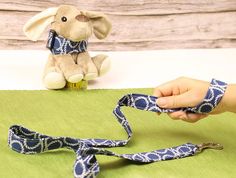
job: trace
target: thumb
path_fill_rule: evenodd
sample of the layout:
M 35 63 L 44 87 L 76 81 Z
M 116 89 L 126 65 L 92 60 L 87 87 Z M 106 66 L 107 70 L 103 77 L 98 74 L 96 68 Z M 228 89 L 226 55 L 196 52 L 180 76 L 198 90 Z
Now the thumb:
M 197 99 L 197 98 L 193 93 L 189 91 L 190 92 L 188 92 L 178 95 L 163 97 L 161 97 L 157 99 L 157 103 L 160 107 L 165 108 L 174 108 L 187 107 L 191 107 L 195 106 L 200 103 Z

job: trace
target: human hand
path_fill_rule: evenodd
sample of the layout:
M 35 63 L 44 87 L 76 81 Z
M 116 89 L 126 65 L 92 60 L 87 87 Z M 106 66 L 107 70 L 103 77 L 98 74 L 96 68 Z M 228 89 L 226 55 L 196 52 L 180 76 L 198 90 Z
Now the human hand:
M 184 77 L 180 77 L 180 78 L 174 80 L 163 84 L 155 88 L 154 92 L 154 96 L 158 96 L 157 103 L 158 105 L 163 108 L 173 108 L 188 107 L 192 107 L 196 106 L 201 103 L 206 95 L 210 83 L 208 82 L 192 79 Z M 181 120 L 193 123 L 207 116 L 206 114 L 187 113 L 183 111 L 177 111 L 172 113 L 168 113 L 168 114 L 172 119 L 177 120 Z M 219 107 L 217 106 L 210 114 L 214 114 L 218 113 L 223 112 L 223 107 Z

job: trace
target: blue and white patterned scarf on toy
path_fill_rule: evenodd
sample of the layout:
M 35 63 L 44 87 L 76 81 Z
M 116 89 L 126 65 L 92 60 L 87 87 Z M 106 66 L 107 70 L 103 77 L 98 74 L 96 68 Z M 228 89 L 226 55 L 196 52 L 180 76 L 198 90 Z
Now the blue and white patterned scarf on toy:
M 50 30 L 48 38 L 47 45 L 46 47 L 51 51 L 53 55 L 61 55 L 65 54 L 80 53 L 84 52 L 87 50 L 87 46 L 88 44 L 87 40 L 84 40 L 76 42 L 70 40 L 58 35 L 54 30 Z

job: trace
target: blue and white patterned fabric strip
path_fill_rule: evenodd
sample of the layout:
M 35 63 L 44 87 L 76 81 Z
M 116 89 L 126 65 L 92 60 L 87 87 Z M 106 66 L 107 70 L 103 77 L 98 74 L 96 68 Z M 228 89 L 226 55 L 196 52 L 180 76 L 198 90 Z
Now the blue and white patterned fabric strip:
M 203 101 L 195 107 L 191 108 L 189 108 L 185 109 L 189 112 L 198 113 L 208 113 L 212 111 L 219 103 L 224 95 L 225 92 L 227 87 L 227 83 L 214 79 L 213 78 L 210 84 L 209 88 L 205 97 Z
M 125 95 L 124 97 L 120 99 L 119 104 L 119 105 L 130 106 L 134 108 L 149 111 L 163 113 L 167 113 L 176 111 L 181 110 L 186 111 L 184 112 L 199 113 L 199 114 L 206 113 L 204 114 L 211 112 L 218 104 L 221 100 L 226 90 L 227 86 L 227 84 L 221 81 L 214 79 L 212 79 L 206 95 L 203 101 L 195 107 L 180 108 L 174 109 L 167 109 L 159 107 L 156 103 L 156 100 L 158 100 L 158 98 L 154 96 L 150 96 L 146 95 L 138 94 Z
M 199 151 L 199 146 L 191 143 L 183 144 L 179 146 L 146 152 L 131 154 L 118 154 L 105 149 L 105 147 L 112 147 L 123 146 L 127 144 L 131 138 L 132 134 L 131 128 L 126 118 L 122 112 L 120 107 L 125 106 L 132 107 L 138 109 L 155 112 L 172 112 L 177 110 L 160 108 L 156 103 L 157 97 L 141 94 L 127 94 L 118 101 L 118 105 L 113 111 L 114 114 L 118 121 L 124 128 L 128 136 L 126 140 L 93 139 L 82 139 L 66 137 L 52 137 L 35 132 L 21 126 L 15 125 L 11 126 L 9 130 L 8 144 L 11 149 L 20 153 L 27 154 L 34 154 L 61 148 L 68 148 L 73 150 L 76 154 L 76 159 L 74 165 L 74 178 L 85 178 L 95 177 L 99 172 L 99 166 L 95 155 L 99 154 L 100 155 L 113 156 L 138 162 L 148 163 L 187 157 L 193 155 Z M 203 102 L 194 108 L 180 108 L 181 110 L 185 110 L 186 112 L 205 113 L 210 112 L 220 101 L 223 95 L 227 85 L 223 82 L 218 81 L 213 79 L 206 96 Z
M 75 42 L 58 35 L 55 31 L 51 30 L 50 30 L 48 38 L 47 45 L 46 47 L 51 51 L 53 55 L 61 55 L 65 54 L 80 53 L 84 52 L 87 50 L 87 46 L 88 44 L 87 40 L 83 40 L 78 42 Z

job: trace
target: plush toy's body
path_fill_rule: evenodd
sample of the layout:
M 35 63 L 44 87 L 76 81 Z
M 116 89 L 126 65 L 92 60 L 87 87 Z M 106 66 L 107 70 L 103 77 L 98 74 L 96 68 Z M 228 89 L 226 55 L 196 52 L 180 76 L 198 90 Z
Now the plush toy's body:
M 43 80 L 46 87 L 50 89 L 59 89 L 64 87 L 67 81 L 72 83 L 76 83 L 82 80 L 90 80 L 106 73 L 110 66 L 110 61 L 107 55 L 98 55 L 91 58 L 87 50 L 87 39 L 94 33 L 98 39 L 104 39 L 109 33 L 112 26 L 105 15 L 101 13 L 88 11 L 80 11 L 73 6 L 63 5 L 56 8 L 49 8 L 31 18 L 24 26 L 24 31 L 27 37 L 34 41 L 38 40 L 45 28 L 51 24 L 47 45 L 47 46 L 51 51 L 44 71 Z

